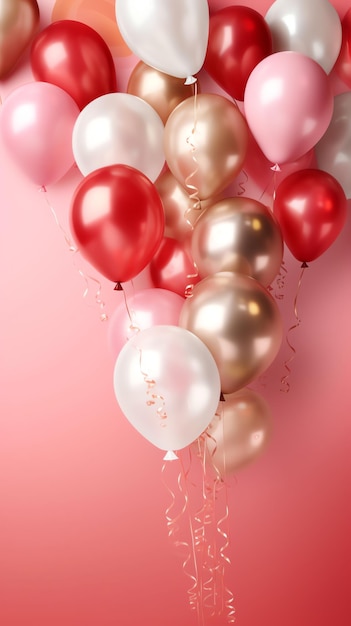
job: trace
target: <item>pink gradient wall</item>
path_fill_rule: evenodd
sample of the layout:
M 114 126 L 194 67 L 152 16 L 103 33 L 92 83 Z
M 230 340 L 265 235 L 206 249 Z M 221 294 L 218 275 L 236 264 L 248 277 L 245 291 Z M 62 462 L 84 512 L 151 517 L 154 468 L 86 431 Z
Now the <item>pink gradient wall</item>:
M 107 323 L 101 322 L 94 300 L 95 283 L 91 282 L 90 297 L 83 298 L 85 284 L 78 270 L 97 276 L 80 258 L 73 258 L 46 200 L 50 201 L 64 229 L 68 229 L 68 215 L 71 196 L 81 177 L 75 168 L 48 190 L 47 198 L 17 169 L 0 144 L 0 297 L 0 349 L 0 626 L 77 626 L 194 625 L 198 622 L 188 607 L 187 590 L 190 586 L 175 547 L 168 539 L 165 518 L 170 496 L 162 481 L 162 453 L 139 436 L 117 409 L 112 386 L 113 361 L 107 343 Z M 305 272 L 299 298 L 300 327 L 292 335 L 297 354 L 291 364 L 290 392 L 280 391 L 285 361 L 291 354 L 285 340 L 276 361 L 253 387 L 269 401 L 275 422 L 271 444 L 260 458 L 229 481 L 230 537 L 228 583 L 233 593 L 238 626 L 349 626 L 351 619 L 351 397 L 350 374 L 351 334 L 351 216 L 336 243 Z M 294 322 L 293 306 L 300 266 L 286 251 L 287 276 L 281 308 L 286 332 Z M 33 80 L 27 55 L 0 88 L 2 101 L 17 85 Z M 111 313 L 122 296 L 101 278 L 107 313 Z M 115 58 L 121 86 L 135 63 L 132 57 Z M 53 0 L 40 0 L 41 28 L 50 22 Z M 242 2 L 265 14 L 270 1 Z M 349 4 L 344 0 L 333 1 L 342 18 Z M 209 6 L 217 8 L 238 2 L 212 0 Z M 146 272 L 135 281 L 137 286 L 147 284 Z M 348 89 L 335 79 L 336 92 Z M 248 180 L 247 191 L 260 195 Z

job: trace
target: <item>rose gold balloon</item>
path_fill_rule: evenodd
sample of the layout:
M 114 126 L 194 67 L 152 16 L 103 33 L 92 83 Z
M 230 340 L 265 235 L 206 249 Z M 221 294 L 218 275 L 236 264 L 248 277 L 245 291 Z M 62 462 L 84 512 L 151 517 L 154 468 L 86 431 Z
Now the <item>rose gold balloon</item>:
M 207 430 L 209 437 L 206 438 L 207 446 L 212 464 L 224 476 L 232 473 L 256 459 L 266 447 L 272 433 L 272 418 L 270 408 L 262 396 L 249 389 L 245 388 L 235 393 L 225 396 L 225 401 L 221 402 L 217 413 Z
M 176 107 L 169 117 L 165 127 L 164 144 L 167 163 L 175 178 L 185 187 L 193 186 L 202 200 L 215 196 L 232 182 L 240 171 L 245 158 L 248 142 L 248 128 L 245 120 L 236 105 L 223 96 L 215 94 L 200 94 L 187 99 Z
M 255 200 L 243 197 L 226 198 L 214 204 L 205 210 L 195 224 L 191 244 L 192 255 L 202 278 L 223 271 L 234 271 L 252 276 L 266 287 L 271 283 L 279 271 L 283 256 L 283 240 L 278 223 L 272 212 L 266 206 Z
M 190 237 L 193 231 L 193 226 L 206 207 L 210 206 L 215 201 L 211 199 L 202 202 L 198 206 L 198 200 L 191 197 L 191 190 L 187 191 L 177 180 L 170 171 L 166 171 L 156 180 L 155 185 L 162 200 L 165 212 L 165 236 L 182 241 Z
M 222 393 L 232 393 L 245 386 L 267 369 L 278 353 L 282 338 L 282 322 L 279 310 L 275 301 L 261 284 L 251 277 L 231 272 L 222 272 L 210 276 L 202 280 L 194 287 L 192 297 L 185 300 L 180 316 L 179 325 L 189 330 L 199 337 L 207 346 L 215 359 L 220 374 Z
M 140 61 L 135 67 L 131 73 L 127 87 L 127 92 L 143 99 L 155 109 L 165 124 L 170 114 L 177 105 L 187 98 L 194 95 L 194 85 L 185 85 L 184 79 L 174 77 L 157 70 Z
M 2 78 L 11 71 L 32 39 L 38 27 L 40 17 L 38 3 L 34 0 L 0 0 L 0 78 Z

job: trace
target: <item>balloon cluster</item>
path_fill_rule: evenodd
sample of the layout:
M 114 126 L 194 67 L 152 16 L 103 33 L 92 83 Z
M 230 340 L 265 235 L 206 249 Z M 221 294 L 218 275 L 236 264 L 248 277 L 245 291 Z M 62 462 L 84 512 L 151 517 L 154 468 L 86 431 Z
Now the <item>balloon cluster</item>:
M 80 20 L 76 3 L 57 2 L 54 11 L 57 19 L 38 34 L 39 10 L 35 0 L 2 0 L 5 8 L 0 17 L 1 78 L 12 72 L 24 49 L 31 43 L 30 59 L 34 82 L 20 86 L 9 95 L 2 106 L 0 130 L 5 147 L 32 181 L 42 187 L 59 181 L 75 162 L 83 177 L 71 200 L 70 223 L 80 250 L 95 269 L 120 287 L 148 267 L 153 287 L 135 292 L 128 303 L 119 304 L 110 321 L 109 340 L 115 357 L 114 386 L 117 401 L 126 417 L 144 437 L 163 450 L 180 450 L 208 431 L 212 459 L 219 471 L 233 471 L 256 456 L 264 446 L 270 431 L 270 412 L 263 399 L 246 387 L 269 367 L 280 349 L 283 326 L 278 306 L 268 289 L 281 270 L 284 242 L 296 258 L 304 264 L 317 258 L 333 243 L 345 223 L 347 198 L 351 196 L 351 92 L 334 97 L 328 73 L 335 67 L 346 84 L 351 85 L 351 9 L 342 22 L 328 0 L 276 0 L 264 17 L 250 7 L 232 6 L 211 13 L 207 0 L 115 0 L 115 22 L 125 54 L 133 52 L 138 61 L 131 73 L 125 94 L 119 90 L 112 50 L 90 20 Z M 258 200 L 229 191 L 241 172 L 255 161 L 256 171 L 274 169 L 279 179 L 271 209 Z M 225 94 L 204 92 L 200 83 L 206 72 Z M 314 153 L 316 165 L 308 168 Z

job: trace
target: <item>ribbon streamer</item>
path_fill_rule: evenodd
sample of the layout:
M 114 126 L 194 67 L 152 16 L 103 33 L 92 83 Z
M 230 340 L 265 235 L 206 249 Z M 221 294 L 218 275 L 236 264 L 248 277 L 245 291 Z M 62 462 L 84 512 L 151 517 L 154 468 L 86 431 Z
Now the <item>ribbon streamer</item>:
M 286 337 L 286 342 L 292 353 L 289 359 L 285 360 L 284 366 L 288 373 L 281 378 L 281 391 L 288 393 L 290 390 L 290 384 L 288 380 L 291 373 L 290 363 L 292 362 L 296 355 L 296 350 L 292 343 L 291 343 L 289 339 L 289 335 L 300 326 L 301 322 L 298 312 L 297 304 L 302 282 L 303 276 L 306 268 L 308 268 L 307 263 L 303 262 L 301 266 L 301 270 L 299 278 L 296 292 L 294 300 L 294 314 L 296 322 L 288 329 Z

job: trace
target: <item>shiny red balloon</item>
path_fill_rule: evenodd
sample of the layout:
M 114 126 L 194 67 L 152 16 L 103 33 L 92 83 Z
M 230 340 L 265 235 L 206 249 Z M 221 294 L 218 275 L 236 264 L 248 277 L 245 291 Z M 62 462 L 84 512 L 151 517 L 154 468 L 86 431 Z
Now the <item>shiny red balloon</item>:
M 188 291 L 191 292 L 192 286 L 199 282 L 200 278 L 192 260 L 190 253 L 186 248 L 186 244 L 171 238 L 165 237 L 150 264 L 150 276 L 154 287 L 168 290 L 178 294 L 184 297 Z
M 351 7 L 346 13 L 341 22 L 342 28 L 342 41 L 340 50 L 339 55 L 335 64 L 335 69 L 337 73 L 344 83 L 349 87 L 351 87 Z
M 119 283 L 130 280 L 142 271 L 150 261 L 160 244 L 164 230 L 164 211 L 161 199 L 153 183 L 141 172 L 127 165 L 117 164 L 96 170 L 83 179 L 74 194 L 71 207 L 71 223 L 72 231 L 82 253 L 99 272 L 112 281 Z
M 91 27 L 78 21 L 68 20 L 62 20 L 51 24 L 40 33 L 33 42 L 31 50 L 31 65 L 34 77 L 37 80 L 51 83 L 63 88 L 76 102 L 80 109 L 84 108 L 89 102 L 98 97 L 117 90 L 117 82 L 113 58 L 109 48 L 101 36 Z
M 327 250 L 340 233 L 345 223 L 347 214 L 347 200 L 343 189 L 336 179 L 326 172 L 316 169 L 308 169 L 295 172 L 284 179 L 277 189 L 273 209 L 282 231 L 283 239 L 295 258 L 303 262 L 313 261 Z
M 227 93 L 235 99 L 243 101 L 246 83 L 251 72 L 259 62 L 272 53 L 273 49 L 272 36 L 268 25 L 261 14 L 249 7 L 243 6 L 228 6 L 211 15 L 210 22 L 208 45 L 204 66 L 208 73 Z

